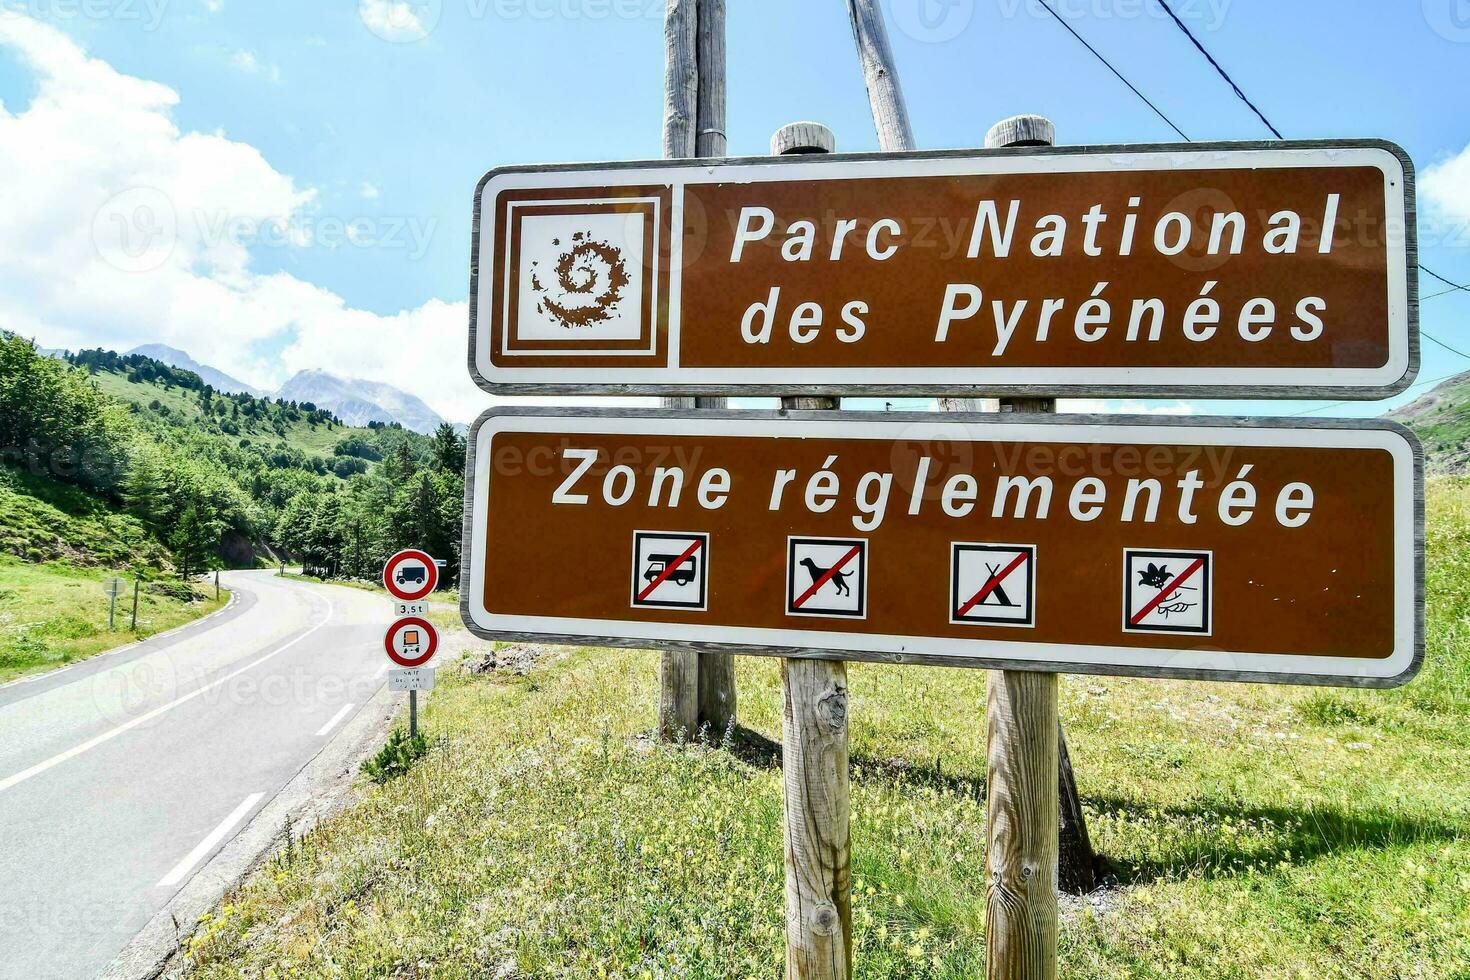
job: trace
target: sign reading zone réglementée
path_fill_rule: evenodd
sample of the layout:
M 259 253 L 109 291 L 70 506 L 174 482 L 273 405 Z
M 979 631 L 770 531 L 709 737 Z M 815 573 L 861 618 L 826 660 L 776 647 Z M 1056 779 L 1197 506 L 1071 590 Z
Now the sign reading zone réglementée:
M 494 393 L 689 393 L 964 394 L 1383 397 L 1409 385 L 1418 367 L 1412 163 L 1398 146 L 1373 140 L 1055 148 L 551 167 L 493 170 L 478 187 L 471 295 L 471 368 L 481 386 Z
M 462 612 L 470 630 L 485 638 L 714 649 L 840 659 L 1375 687 L 1404 683 L 1417 671 L 1422 654 L 1421 461 L 1414 438 L 1393 423 L 1130 417 L 1005 417 L 739 412 L 581 414 L 525 408 L 485 414 L 471 431 L 472 477 L 467 490 Z

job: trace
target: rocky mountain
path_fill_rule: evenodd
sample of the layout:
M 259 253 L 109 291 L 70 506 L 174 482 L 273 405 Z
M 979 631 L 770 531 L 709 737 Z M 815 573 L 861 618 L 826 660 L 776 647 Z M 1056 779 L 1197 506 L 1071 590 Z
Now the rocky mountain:
M 1470 473 L 1470 371 L 1448 379 L 1414 401 L 1388 414 L 1388 418 L 1404 423 L 1414 431 L 1424 445 L 1427 471 L 1434 473 Z
M 246 393 L 259 398 L 267 392 L 239 380 L 213 367 L 198 363 L 185 352 L 162 344 L 146 344 L 133 349 L 127 353 L 146 356 L 175 368 L 194 372 L 207 384 L 219 391 L 232 394 Z
M 300 371 L 273 394 L 276 399 L 310 403 L 332 412 L 349 426 L 365 426 L 371 422 L 388 423 L 396 422 L 410 430 L 430 435 L 445 420 L 420 399 L 390 385 L 358 379 L 346 379 L 321 370 Z

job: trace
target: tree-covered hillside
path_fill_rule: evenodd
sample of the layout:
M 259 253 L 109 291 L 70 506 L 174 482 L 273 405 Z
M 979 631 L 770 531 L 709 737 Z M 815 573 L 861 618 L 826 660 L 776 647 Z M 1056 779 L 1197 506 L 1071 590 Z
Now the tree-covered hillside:
M 370 576 L 388 554 L 402 546 L 424 547 L 448 560 L 451 580 L 457 564 L 464 455 L 464 441 L 447 424 L 430 439 L 390 425 L 353 430 L 317 406 L 218 392 L 194 374 L 145 357 L 92 349 L 59 360 L 41 355 L 30 341 L 0 333 L 0 462 L 10 470 L 10 494 L 18 497 L 41 481 L 85 491 L 99 507 L 137 521 L 163 548 L 138 547 L 128 564 L 156 566 L 165 561 L 185 575 L 223 564 L 245 564 L 272 550 L 328 576 Z M 0 548 L 33 561 L 53 554 L 55 533 L 36 524 L 29 533 L 8 527 Z M 67 552 L 73 563 L 117 565 L 117 553 L 89 553 L 85 547 Z

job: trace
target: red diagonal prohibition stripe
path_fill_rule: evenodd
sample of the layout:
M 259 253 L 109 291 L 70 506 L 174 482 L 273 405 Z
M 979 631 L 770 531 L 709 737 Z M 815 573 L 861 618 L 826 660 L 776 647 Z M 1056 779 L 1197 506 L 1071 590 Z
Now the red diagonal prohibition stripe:
M 697 551 L 704 539 L 695 539 L 689 548 L 681 554 L 677 560 L 666 565 L 664 569 L 638 596 L 638 601 L 644 601 L 664 582 L 690 557 Z
M 979 591 L 960 607 L 956 614 L 956 618 L 962 618 L 976 605 L 980 603 L 998 587 L 1004 579 L 1024 563 L 1029 556 L 1029 552 L 1022 552 L 1003 569 L 990 578 Z
M 807 591 L 794 601 L 793 606 L 799 608 L 814 595 L 828 582 L 847 564 L 862 551 L 861 545 L 856 545 L 819 577 Z
M 1178 576 L 1130 619 L 1130 625 L 1135 626 L 1152 611 L 1163 602 L 1165 598 L 1176 590 L 1189 578 L 1204 565 L 1204 557 L 1196 559 Z

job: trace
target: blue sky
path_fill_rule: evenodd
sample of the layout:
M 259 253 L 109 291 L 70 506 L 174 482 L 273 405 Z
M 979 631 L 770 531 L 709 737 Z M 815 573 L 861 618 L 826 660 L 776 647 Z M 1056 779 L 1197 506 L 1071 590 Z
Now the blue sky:
M 61 268 L 44 272 L 15 245 L 0 248 L 0 311 L 44 344 L 127 346 L 157 338 L 262 384 L 307 364 L 398 383 L 458 419 L 490 401 L 467 388 L 462 365 L 472 192 L 483 171 L 507 163 L 642 158 L 659 154 L 662 70 L 661 0 L 408 0 L 371 0 L 1 0 L 0 135 L 4 170 L 24 174 L 12 192 L 36 224 L 30 235 L 64 267 L 68 250 L 53 239 L 67 222 L 92 227 L 99 207 L 65 207 L 68 191 L 36 130 L 64 133 L 53 147 L 74 197 L 128 191 L 142 168 L 149 184 L 197 188 L 204 215 L 290 216 L 290 240 L 194 243 L 159 273 L 144 269 L 123 287 L 99 277 L 97 302 L 83 302 Z M 1470 1 L 1172 0 L 1179 14 L 1286 137 L 1388 137 L 1406 147 L 1420 171 L 1437 173 L 1422 258 L 1430 268 L 1470 283 L 1470 115 Z M 926 148 L 977 146 L 991 122 L 1019 111 L 1051 116 L 1063 143 L 1170 141 L 1178 137 L 1032 0 L 893 0 L 884 4 L 917 139 Z M 735 0 L 729 10 L 731 153 L 762 154 L 778 125 L 806 117 L 826 122 L 850 151 L 877 147 L 843 5 L 835 0 Z M 1270 135 L 1152 0 L 1050 0 L 1063 15 L 1193 139 L 1259 139 Z M 1439 338 L 1470 348 L 1470 292 L 1426 300 L 1422 327 Z M 21 127 L 37 99 L 68 88 L 69 43 L 87 53 L 99 80 L 61 96 L 52 122 Z M 1470 369 L 1470 363 L 1426 341 L 1421 380 Z M 1297 412 L 1316 403 L 1197 403 L 1197 411 Z M 1377 414 L 1382 405 L 1337 406 L 1325 414 Z M 137 87 L 129 78 L 157 83 L 177 97 Z M 34 202 L 56 199 L 54 216 Z M 104 104 L 115 89 L 124 109 Z M 64 277 L 48 288 L 37 275 Z

